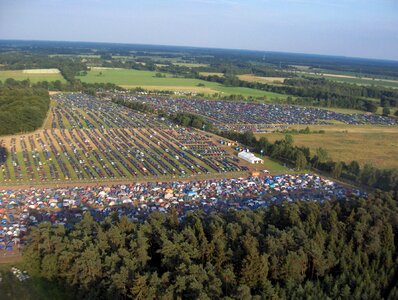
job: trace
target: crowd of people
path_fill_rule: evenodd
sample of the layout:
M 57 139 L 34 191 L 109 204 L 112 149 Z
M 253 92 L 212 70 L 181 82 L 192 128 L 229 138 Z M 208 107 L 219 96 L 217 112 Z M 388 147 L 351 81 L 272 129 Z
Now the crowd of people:
M 206 118 L 220 129 L 233 129 L 233 126 L 239 125 L 256 124 L 277 124 L 281 125 L 300 124 L 308 125 L 319 124 L 329 124 L 333 121 L 338 121 L 347 124 L 354 125 L 365 124 L 394 125 L 398 124 L 397 119 L 389 117 L 373 114 L 345 114 L 323 109 L 300 106 L 280 104 L 263 104 L 244 102 L 215 101 L 199 99 L 179 98 L 172 98 L 149 96 L 140 96 L 129 94 L 115 94 L 114 97 L 120 98 L 129 101 L 137 101 L 147 103 L 152 105 L 156 108 L 169 113 L 186 112 L 200 114 Z
M 67 228 L 80 221 L 85 213 L 91 213 L 96 220 L 100 221 L 114 212 L 120 216 L 124 215 L 133 220 L 142 221 L 153 211 L 166 212 L 174 209 L 182 219 L 189 211 L 200 209 L 207 213 L 214 211 L 233 209 L 252 209 L 281 203 L 285 201 L 326 201 L 336 198 L 341 199 L 348 195 L 354 193 L 361 196 L 361 191 L 346 188 L 330 180 L 309 174 L 271 176 L 265 173 L 264 176 L 229 179 L 219 179 L 195 181 L 152 182 L 123 184 L 107 186 L 91 186 L 64 188 L 48 188 L 8 189 L 0 191 L 0 250 L 11 250 L 20 246 L 21 242 L 29 227 L 44 222 L 63 225 Z

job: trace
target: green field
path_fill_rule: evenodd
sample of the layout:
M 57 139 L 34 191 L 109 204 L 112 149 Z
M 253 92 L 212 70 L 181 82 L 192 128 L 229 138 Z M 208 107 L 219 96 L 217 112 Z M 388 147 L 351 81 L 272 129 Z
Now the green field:
M 9 78 L 12 78 L 16 80 L 24 80 L 29 79 L 32 83 L 36 83 L 42 81 L 54 81 L 58 80 L 64 83 L 66 82 L 62 75 L 59 73 L 24 73 L 23 70 L 7 70 L 3 71 L 0 71 L 0 81 L 4 81 Z
M 285 95 L 248 88 L 234 87 L 227 87 L 215 82 L 209 82 L 197 79 L 173 77 L 172 75 L 163 73 L 166 77 L 160 78 L 155 76 L 157 72 L 126 69 L 91 69 L 86 76 L 78 76 L 77 78 L 84 82 L 91 83 L 113 83 L 126 88 L 130 88 L 141 87 L 150 90 L 174 90 L 189 91 L 199 93 L 209 94 L 220 93 L 224 95 L 232 95 L 230 94 L 241 95 L 247 97 L 266 97 L 270 99 L 284 99 L 288 96 Z M 205 86 L 197 86 L 202 83 Z
M 297 134 L 293 135 L 294 145 L 309 147 L 313 155 L 318 147 L 322 147 L 327 150 L 331 158 L 336 161 L 340 161 L 349 162 L 356 159 L 362 166 L 366 163 L 370 163 L 379 168 L 398 168 L 398 126 L 390 127 L 366 125 L 350 126 L 343 124 L 337 124 L 335 125 L 317 125 L 309 126 L 310 130 L 325 130 L 325 134 Z M 264 136 L 272 142 L 284 138 L 285 134 L 281 133 L 256 134 L 257 137 Z M 302 129 L 307 126 L 291 126 L 290 128 Z
M 264 169 L 268 170 L 271 174 L 290 174 L 295 173 L 295 171 L 283 165 L 282 164 L 282 163 L 276 161 L 268 157 L 262 157 L 264 160 Z

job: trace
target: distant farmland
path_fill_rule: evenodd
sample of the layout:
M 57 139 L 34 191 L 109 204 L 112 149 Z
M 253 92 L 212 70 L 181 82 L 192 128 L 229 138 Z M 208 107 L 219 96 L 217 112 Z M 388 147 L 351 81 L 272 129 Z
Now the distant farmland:
M 328 73 L 323 73 L 305 72 L 301 71 L 297 72 L 305 76 L 318 77 L 322 77 L 333 81 L 353 84 L 364 85 L 370 85 L 381 86 L 389 88 L 398 88 L 398 80 L 388 79 L 376 78 L 364 77 L 360 77 L 348 74 Z
M 113 83 L 121 86 L 125 88 L 132 88 L 141 87 L 150 90 L 160 90 L 187 91 L 207 94 L 221 93 L 225 95 L 229 95 L 233 94 L 240 95 L 247 97 L 266 97 L 270 99 L 276 99 L 281 100 L 286 99 L 286 95 L 263 91 L 254 89 L 237 87 L 227 87 L 215 82 L 208 82 L 203 80 L 188 78 L 173 77 L 171 74 L 161 73 L 166 77 L 156 77 L 157 72 L 126 69 L 91 69 L 86 76 L 78 76 L 77 78 L 84 82 L 91 83 Z
M 36 83 L 42 81 L 56 81 L 58 80 L 64 83 L 66 82 L 62 75 L 61 75 L 57 69 L 34 69 L 30 70 L 4 70 L 0 71 L 0 81 L 4 81 L 9 78 L 12 78 L 16 80 L 24 80 L 29 79 L 32 83 Z

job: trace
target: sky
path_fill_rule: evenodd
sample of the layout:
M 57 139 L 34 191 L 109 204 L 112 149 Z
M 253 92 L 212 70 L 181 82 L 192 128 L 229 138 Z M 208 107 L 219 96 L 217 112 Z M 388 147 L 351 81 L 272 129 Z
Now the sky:
M 0 0 L 0 39 L 52 40 L 59 41 L 81 41 L 171 45 L 259 50 L 347 56 L 398 60 L 398 0 L 213 0 L 30 0 Z

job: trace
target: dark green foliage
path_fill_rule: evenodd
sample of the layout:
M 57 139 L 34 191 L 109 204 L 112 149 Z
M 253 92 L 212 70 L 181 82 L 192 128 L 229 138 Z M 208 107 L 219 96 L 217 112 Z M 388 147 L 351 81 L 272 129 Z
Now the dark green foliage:
M 189 113 L 181 112 L 176 113 L 178 114 L 173 115 L 169 115 L 168 118 L 175 123 L 185 127 L 189 127 L 188 126 L 203 130 L 212 131 L 214 130 L 213 125 L 204 119 L 202 116 Z
M 378 192 L 366 199 L 351 198 L 343 201 L 332 201 L 323 203 L 307 202 L 291 203 L 262 210 L 234 211 L 204 215 L 199 211 L 189 214 L 181 221 L 177 220 L 172 212 L 167 214 L 153 213 L 145 223 L 133 223 L 125 218 L 110 217 L 100 224 L 95 222 L 89 214 L 85 214 L 83 220 L 72 230 L 42 224 L 30 231 L 30 241 L 23 254 L 26 267 L 30 273 L 59 283 L 75 299 L 220 299 L 226 297 L 238 299 L 249 299 L 253 296 L 276 299 L 395 299 L 397 292 L 398 253 L 397 248 L 398 238 L 397 199 L 390 193 Z
M 0 146 L 0 165 L 5 163 L 7 159 L 7 150 L 5 148 Z
M 112 99 L 112 100 L 114 103 L 122 105 L 132 109 L 135 110 L 147 113 L 153 113 L 156 111 L 154 107 L 148 104 L 142 102 L 132 101 L 126 101 L 122 99 Z
M 382 114 L 386 116 L 390 115 L 391 112 L 389 108 L 388 107 L 384 107 L 382 113 L 384 113 Z
M 42 126 L 43 122 L 46 117 L 50 102 L 48 91 L 43 89 L 36 88 L 32 88 L 28 86 L 23 86 L 23 83 L 7 79 L 5 86 L 2 86 L 0 81 L 0 135 L 14 134 L 15 133 L 32 131 Z
M 324 134 L 325 132 L 325 130 L 313 130 L 312 132 L 308 126 L 304 129 L 289 129 L 291 130 L 285 129 L 281 131 L 277 130 L 274 132 L 280 132 L 288 134 Z

